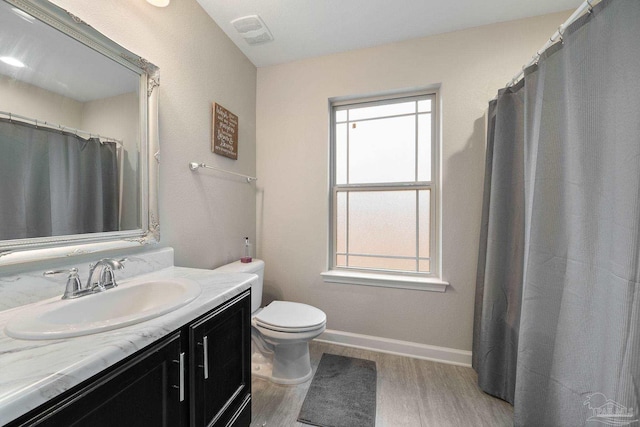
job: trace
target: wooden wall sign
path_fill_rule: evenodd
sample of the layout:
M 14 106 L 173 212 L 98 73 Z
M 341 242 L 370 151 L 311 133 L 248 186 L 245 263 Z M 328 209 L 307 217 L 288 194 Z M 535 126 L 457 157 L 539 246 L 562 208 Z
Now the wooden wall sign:
M 237 160 L 238 152 L 238 117 L 217 103 L 213 103 L 212 150 L 215 154 L 221 155 L 232 159 Z

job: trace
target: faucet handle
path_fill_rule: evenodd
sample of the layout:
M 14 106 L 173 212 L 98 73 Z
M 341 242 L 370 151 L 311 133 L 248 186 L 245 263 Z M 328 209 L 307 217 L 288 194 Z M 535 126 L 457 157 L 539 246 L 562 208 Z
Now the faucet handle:
M 117 286 L 115 275 L 113 268 L 109 265 L 105 265 L 101 272 L 100 278 L 100 282 L 101 282 L 104 289 L 109 289 Z
M 125 266 L 124 263 L 129 261 L 129 259 L 125 257 L 117 260 L 115 259 L 111 259 L 110 266 L 113 268 L 111 269 L 117 270 L 124 269 Z
M 64 295 L 63 293 L 62 299 L 66 299 L 75 298 L 82 295 L 84 291 L 82 287 L 81 280 L 78 274 L 77 268 L 73 268 L 66 270 L 55 270 L 45 271 L 42 276 L 49 277 L 56 276 L 60 274 L 68 274 Z
M 120 270 L 125 268 L 124 263 L 129 260 L 126 258 L 122 258 L 118 260 L 114 259 L 110 259 L 107 265 L 110 267 L 103 270 L 103 272 L 105 275 L 105 287 L 110 288 L 119 286 L 117 284 L 114 270 Z

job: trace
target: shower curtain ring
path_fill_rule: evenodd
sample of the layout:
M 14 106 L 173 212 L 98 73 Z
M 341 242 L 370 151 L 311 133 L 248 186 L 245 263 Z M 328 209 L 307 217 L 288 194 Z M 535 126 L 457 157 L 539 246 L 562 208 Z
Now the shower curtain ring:
M 593 6 L 590 0 L 586 0 L 587 4 L 588 4 L 588 8 L 587 12 L 590 14 L 592 13 L 593 7 Z
M 559 39 L 561 44 L 565 43 L 564 42 L 563 36 L 563 32 L 562 25 L 558 27 Z
M 538 50 L 534 56 L 534 61 L 535 65 L 538 65 L 542 55 L 539 50 Z

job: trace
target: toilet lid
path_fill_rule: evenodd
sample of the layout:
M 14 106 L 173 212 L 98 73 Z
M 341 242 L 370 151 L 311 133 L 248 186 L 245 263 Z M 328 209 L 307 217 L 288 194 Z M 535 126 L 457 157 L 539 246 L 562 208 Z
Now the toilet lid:
M 311 330 L 320 327 L 326 323 L 326 314 L 317 308 L 306 304 L 281 301 L 274 301 L 255 315 L 254 320 L 256 324 L 273 330 L 287 331 L 294 332 L 292 331 Z

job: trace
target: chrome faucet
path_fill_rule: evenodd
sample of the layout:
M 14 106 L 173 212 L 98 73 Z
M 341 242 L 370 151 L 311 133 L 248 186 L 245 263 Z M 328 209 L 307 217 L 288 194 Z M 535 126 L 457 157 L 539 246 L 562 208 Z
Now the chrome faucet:
M 126 258 L 118 260 L 110 258 L 104 258 L 90 265 L 89 278 L 85 287 L 93 292 L 100 292 L 117 286 L 114 270 L 123 269 Z
M 69 275 L 68 276 L 64 294 L 63 293 L 62 299 L 71 299 L 79 297 L 90 293 L 90 291 L 83 288 L 80 277 L 79 277 L 77 268 L 72 268 L 68 270 L 58 270 L 46 271 L 42 274 L 46 277 L 54 276 L 65 273 Z
M 108 258 L 104 258 L 90 265 L 89 279 L 84 287 L 79 276 L 77 268 L 72 268 L 68 270 L 58 270 L 46 271 L 42 274 L 46 277 L 56 276 L 63 273 L 68 274 L 66 287 L 62 299 L 71 299 L 94 293 L 103 291 L 117 286 L 114 270 L 118 270 L 124 268 L 123 263 L 128 260 L 125 258 L 118 260 Z

